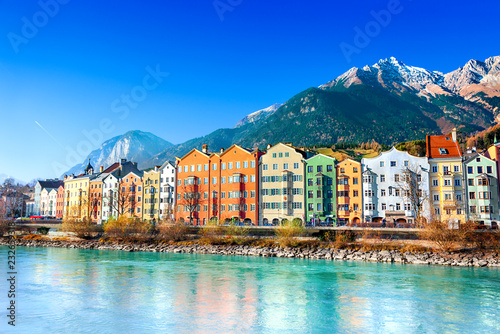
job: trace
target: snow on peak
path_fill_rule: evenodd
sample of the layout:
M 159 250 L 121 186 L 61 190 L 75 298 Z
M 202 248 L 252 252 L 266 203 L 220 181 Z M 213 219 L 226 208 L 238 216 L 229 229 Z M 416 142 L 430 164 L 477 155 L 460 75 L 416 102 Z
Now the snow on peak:
M 235 128 L 237 128 L 249 123 L 254 123 L 259 120 L 262 119 L 269 117 L 271 115 L 283 105 L 284 104 L 278 103 L 276 103 L 268 107 L 254 112 L 246 116 L 236 124 Z

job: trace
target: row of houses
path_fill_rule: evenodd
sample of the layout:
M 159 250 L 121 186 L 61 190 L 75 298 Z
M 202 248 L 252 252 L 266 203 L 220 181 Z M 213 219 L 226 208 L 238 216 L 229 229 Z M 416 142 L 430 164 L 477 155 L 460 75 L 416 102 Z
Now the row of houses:
M 289 143 L 280 143 L 268 147 L 266 151 L 245 148 L 237 145 L 211 153 L 205 144 L 201 150 L 194 148 L 184 156 L 147 170 L 139 170 L 136 163 L 122 160 L 105 169 L 101 166 L 96 172 L 90 162 L 84 173 L 77 176 L 71 175 L 62 180 L 39 181 L 35 189 L 35 211 L 42 215 L 81 219 L 86 217 L 99 224 L 119 215 L 147 220 L 174 219 L 195 224 L 205 224 L 212 219 L 219 222 L 236 221 L 257 225 L 277 224 L 285 219 L 342 225 L 349 223 L 373 222 L 393 224 L 403 223 L 412 224 L 433 219 L 455 222 L 472 220 L 495 226 L 499 219 L 499 202 L 498 183 L 500 144 L 496 143 L 483 153 L 469 152 L 461 154 L 454 129 L 450 135 L 426 136 L 427 157 L 417 157 L 393 148 L 372 158 L 363 158 L 360 162 L 350 158 L 340 161 L 332 157 L 295 147 Z

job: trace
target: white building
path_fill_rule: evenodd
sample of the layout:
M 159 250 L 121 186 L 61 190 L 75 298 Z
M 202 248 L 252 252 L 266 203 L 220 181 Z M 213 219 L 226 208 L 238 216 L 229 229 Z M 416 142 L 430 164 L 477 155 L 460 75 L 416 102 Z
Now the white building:
M 40 215 L 46 217 L 55 217 L 56 213 L 57 193 L 57 189 L 51 188 L 43 188 L 40 193 Z
M 118 217 L 118 193 L 119 181 L 117 177 L 110 172 L 103 180 L 102 204 L 101 213 L 101 218 L 102 222 L 106 222 L 109 218 L 114 217 Z
M 176 170 L 175 163 L 170 161 L 166 161 L 160 168 L 160 219 L 164 219 L 169 218 L 174 219 L 175 198 L 176 176 Z
M 416 157 L 404 152 L 399 151 L 394 148 L 373 158 L 362 158 L 363 191 L 364 221 L 369 222 L 382 222 L 387 224 L 414 223 L 418 215 L 426 219 L 430 219 L 429 203 L 428 199 L 429 193 L 429 164 L 426 157 Z

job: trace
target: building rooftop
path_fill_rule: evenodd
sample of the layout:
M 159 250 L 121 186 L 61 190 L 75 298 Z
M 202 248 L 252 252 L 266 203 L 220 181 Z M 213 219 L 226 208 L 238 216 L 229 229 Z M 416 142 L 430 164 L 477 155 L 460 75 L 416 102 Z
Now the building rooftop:
M 461 158 L 462 154 L 455 136 L 452 134 L 448 135 L 427 135 L 426 138 L 427 158 Z

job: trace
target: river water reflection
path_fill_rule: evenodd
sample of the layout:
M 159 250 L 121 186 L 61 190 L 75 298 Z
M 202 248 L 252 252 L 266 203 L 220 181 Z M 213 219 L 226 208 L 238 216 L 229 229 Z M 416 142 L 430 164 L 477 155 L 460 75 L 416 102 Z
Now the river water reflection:
M 17 247 L 18 292 L 16 296 L 17 311 L 16 328 L 7 325 L 7 319 L 0 322 L 0 333 L 136 333 L 159 332 L 201 333 L 228 332 L 359 333 L 500 332 L 500 270 L 496 268 L 466 268 L 294 259 L 287 259 L 186 254 L 141 253 L 51 248 L 31 248 Z M 6 279 L 2 279 L 0 285 L 2 295 L 8 289 Z M 2 258 L 7 260 L 7 247 L 0 247 Z M 7 307 L 7 297 L 2 307 Z

